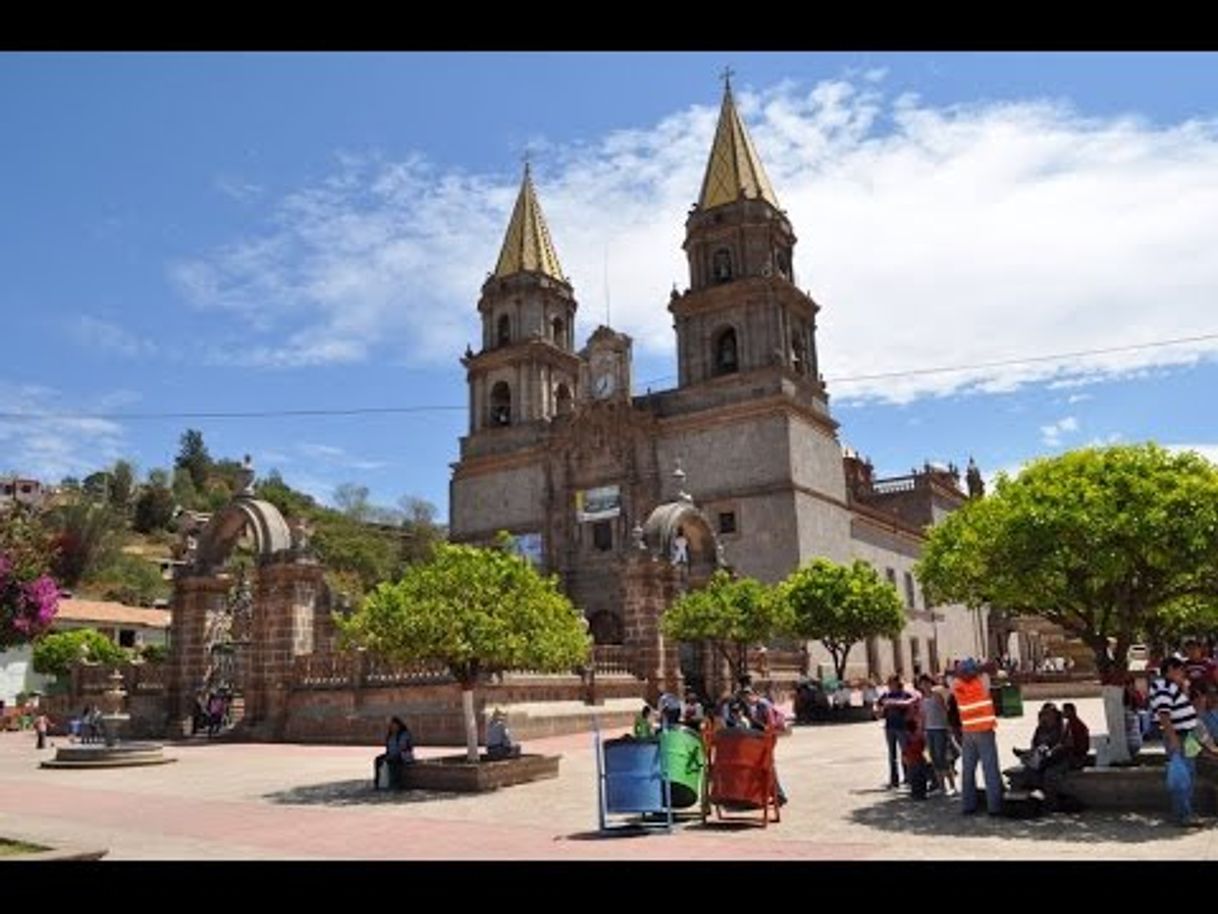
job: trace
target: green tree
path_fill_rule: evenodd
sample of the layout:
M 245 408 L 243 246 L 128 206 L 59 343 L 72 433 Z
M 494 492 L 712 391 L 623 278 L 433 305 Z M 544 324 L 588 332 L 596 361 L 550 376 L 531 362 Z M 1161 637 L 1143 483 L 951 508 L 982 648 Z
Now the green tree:
M 116 644 L 95 629 L 85 628 L 49 633 L 34 643 L 32 658 L 34 672 L 64 678 L 70 675 L 73 664 L 82 660 L 95 663 L 118 664 L 129 658 L 129 652 Z
M 168 475 L 164 470 L 158 470 L 149 474 L 149 481 L 143 488 L 136 500 L 132 523 L 133 529 L 145 534 L 164 529 L 169 526 L 173 518 L 176 505 L 174 494 L 167 485 Z
M 414 496 L 403 496 L 398 503 L 404 518 L 402 522 L 403 534 L 401 541 L 400 559 L 403 565 L 428 560 L 436 544 L 444 539 L 444 528 L 435 522 L 436 507 L 424 499 Z
M 111 560 L 119 545 L 120 520 L 106 503 L 81 498 L 67 501 L 57 506 L 45 515 L 45 522 L 53 537 L 55 556 L 52 567 L 54 576 L 62 583 L 72 588 L 91 572 Z
M 339 511 L 353 520 L 358 521 L 369 520 L 374 509 L 369 502 L 370 491 L 368 487 L 349 482 L 338 485 L 335 489 L 333 495 L 335 504 Z
M 98 471 L 85 477 L 82 487 L 84 493 L 89 499 L 109 503 L 110 490 L 112 483 L 112 478 L 109 471 Z
M 175 466 L 186 470 L 189 474 L 196 490 L 203 490 L 212 466 L 212 460 L 203 439 L 202 432 L 194 429 L 188 429 L 182 436 L 180 442 L 180 449 L 175 461 Z
M 149 643 L 139 646 L 139 654 L 142 660 L 146 662 L 155 664 L 164 663 L 169 659 L 169 652 L 167 647 L 163 644 Z
M 851 566 L 840 565 L 823 558 L 817 558 L 795 571 L 779 585 L 778 594 L 792 612 L 794 633 L 802 638 L 819 640 L 831 654 L 837 679 L 844 679 L 846 663 L 852 646 L 875 636 L 897 638 L 905 625 L 905 612 L 895 587 L 880 578 L 875 568 L 858 559 Z
M 49 572 L 55 556 L 55 546 L 52 535 L 38 519 L 30 507 L 17 503 L 0 512 L 0 552 L 4 553 L 10 567 L 9 574 L 22 580 L 31 580 Z
M 752 578 L 735 578 L 728 572 L 721 570 L 715 572 L 706 587 L 683 595 L 666 610 L 661 621 L 663 633 L 669 638 L 689 642 L 705 640 L 727 661 L 734 681 L 740 682 L 747 673 L 747 651 L 751 647 L 791 633 L 793 620 L 789 608 L 773 589 Z
M 1120 691 L 1126 673 L 1129 646 L 1150 633 L 1163 638 L 1184 606 L 1197 618 L 1212 618 L 1218 598 L 1218 468 L 1194 452 L 1172 453 L 1152 444 L 1078 450 L 1031 463 L 1014 480 L 1000 475 L 994 494 L 970 502 L 932 529 L 917 571 L 929 599 L 978 607 L 990 602 L 1021 614 L 1038 615 L 1062 627 L 1091 647 L 1103 679 L 1109 736 L 1120 756 L 1124 730 Z
M 186 510 L 199 510 L 199 496 L 191 474 L 186 468 L 178 467 L 173 471 L 172 491 L 176 504 Z
M 335 617 L 346 645 L 364 647 L 377 655 L 397 661 L 433 660 L 444 663 L 462 688 L 468 760 L 477 761 L 478 753 L 473 691 L 482 675 L 515 668 L 557 672 L 570 669 L 586 660 L 590 645 L 586 625 L 579 613 L 558 588 L 556 577 L 542 577 L 528 562 L 503 548 L 485 549 L 462 545 L 440 544 L 431 561 L 411 566 L 397 583 L 382 583 L 367 597 L 362 608 L 349 618 Z
M 134 465 L 129 461 L 121 459 L 115 462 L 110 472 L 110 483 L 108 497 L 110 506 L 121 516 L 125 516 L 131 506 L 135 496 L 136 479 Z

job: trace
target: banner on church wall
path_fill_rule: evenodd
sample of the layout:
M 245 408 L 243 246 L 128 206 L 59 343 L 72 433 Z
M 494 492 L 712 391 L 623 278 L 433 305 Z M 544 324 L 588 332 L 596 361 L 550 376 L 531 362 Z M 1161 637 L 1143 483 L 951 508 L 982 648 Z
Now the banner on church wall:
M 581 522 L 599 521 L 619 516 L 621 512 L 621 494 L 619 485 L 613 485 L 577 491 L 575 496 L 577 520 Z
M 517 534 L 513 539 L 513 547 L 516 553 L 524 557 L 535 567 L 541 568 L 543 561 L 543 551 L 542 534 L 538 532 Z

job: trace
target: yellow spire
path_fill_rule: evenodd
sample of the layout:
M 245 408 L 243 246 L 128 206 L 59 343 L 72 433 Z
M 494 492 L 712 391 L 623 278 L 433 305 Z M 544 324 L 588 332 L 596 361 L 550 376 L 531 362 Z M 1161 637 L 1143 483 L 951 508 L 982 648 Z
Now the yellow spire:
M 530 166 L 526 160 L 522 185 L 511 218 L 494 274 L 498 278 L 525 271 L 541 273 L 565 282 L 532 182 Z
M 699 207 L 704 210 L 735 201 L 742 195 L 749 198 L 765 200 L 776 208 L 780 208 L 776 197 L 734 103 L 728 71 L 725 77 L 725 91 L 719 120 L 699 200 Z

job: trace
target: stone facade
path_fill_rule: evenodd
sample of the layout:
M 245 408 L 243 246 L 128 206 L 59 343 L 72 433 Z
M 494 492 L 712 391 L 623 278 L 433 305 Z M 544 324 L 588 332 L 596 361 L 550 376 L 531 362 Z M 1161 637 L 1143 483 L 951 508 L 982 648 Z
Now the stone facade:
M 928 607 L 912 573 L 928 527 L 965 501 L 955 471 L 930 466 L 895 480 L 873 480 L 870 466 L 842 449 L 819 368 L 815 320 L 821 306 L 796 285 L 793 268 L 794 230 L 777 201 L 727 90 L 700 200 L 685 221 L 690 287 L 669 297 L 677 342 L 678 387 L 633 397 L 630 337 L 600 326 L 577 355 L 569 333 L 577 305 L 572 288 L 560 271 L 527 173 L 497 271 L 482 289 L 483 350 L 466 355 L 472 418 L 451 483 L 451 536 L 458 541 L 486 542 L 500 529 L 540 542 L 539 560 L 587 615 L 598 643 L 624 643 L 638 648 L 650 690 L 671 679 L 671 658 L 654 628 L 659 615 L 678 590 L 643 567 L 647 557 L 633 550 L 632 533 L 660 506 L 678 499 L 682 483 L 694 494 L 730 566 L 767 582 L 776 582 L 816 555 L 842 562 L 865 559 L 891 580 L 908 607 L 909 621 L 899 640 L 857 647 L 848 667 L 849 676 L 940 668 L 950 659 L 985 653 L 984 620 L 959 606 Z M 546 241 L 523 259 L 513 254 L 522 236 Z M 809 644 L 811 667 L 828 666 L 828 652 Z M 500 382 L 510 385 L 510 409 L 501 386 L 495 399 L 490 389 Z M 536 225 L 520 224 L 521 213 L 532 213 Z M 583 509 L 588 499 L 597 500 L 598 513 Z M 507 262 L 528 265 L 504 275 Z

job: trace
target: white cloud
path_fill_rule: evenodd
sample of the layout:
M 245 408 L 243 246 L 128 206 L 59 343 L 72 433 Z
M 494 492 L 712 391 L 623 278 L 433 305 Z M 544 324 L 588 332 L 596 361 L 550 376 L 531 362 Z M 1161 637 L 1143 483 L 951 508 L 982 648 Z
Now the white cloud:
M 41 386 L 17 384 L 0 381 L 0 452 L 3 462 L 0 473 L 14 472 L 54 484 L 66 475 L 83 475 L 101 468 L 124 455 L 124 431 L 121 425 L 111 420 L 74 416 L 98 409 L 97 403 L 77 409 L 64 404 L 58 392 Z M 107 401 L 107 395 L 102 395 L 101 402 Z
M 1084 402 L 1093 399 L 1093 394 L 1082 393 L 1080 394 L 1072 394 L 1068 396 L 1066 402 L 1071 405 L 1081 402 Z
M 139 336 L 128 331 L 115 323 L 87 315 L 81 315 L 69 324 L 68 330 L 79 344 L 83 346 L 128 357 L 150 356 L 157 353 L 158 347 L 153 341 Z
M 1062 387 L 1198 362 L 1218 352 L 1218 341 L 1021 365 L 852 382 L 843 379 L 893 370 L 964 365 L 1043 354 L 1116 347 L 1218 331 L 1211 315 L 1218 263 L 1209 250 L 1218 212 L 1218 122 L 1212 119 L 1160 126 L 1135 117 L 1088 118 L 1064 103 L 1033 100 L 936 107 L 912 95 L 888 98 L 874 73 L 804 88 L 787 81 L 739 100 L 775 189 L 801 239 L 796 258 L 797 279 L 822 303 L 819 338 L 822 367 L 836 400 L 881 398 L 899 402 L 962 391 L 999 392 L 1046 381 Z M 345 153 L 329 178 L 279 200 L 262 231 L 170 269 L 179 287 L 196 306 L 229 310 L 256 339 L 229 360 L 273 367 L 362 361 L 391 351 L 421 363 L 452 363 L 468 341 L 480 339 L 475 306 L 480 285 L 494 263 L 517 188 L 518 175 L 479 176 L 440 167 L 417 156 L 399 162 Z M 580 299 L 579 330 L 585 334 L 604 318 L 604 255 L 608 246 L 614 324 L 633 335 L 640 351 L 675 357 L 667 290 L 688 281 L 681 245 L 685 215 L 699 188 L 717 113 L 716 98 L 651 123 L 569 147 L 552 144 L 536 168 L 539 191 L 559 255 Z
M 1078 431 L 1079 423 L 1075 417 L 1069 416 L 1054 423 L 1040 427 L 1042 442 L 1049 447 L 1057 447 L 1061 445 L 1063 434 Z

